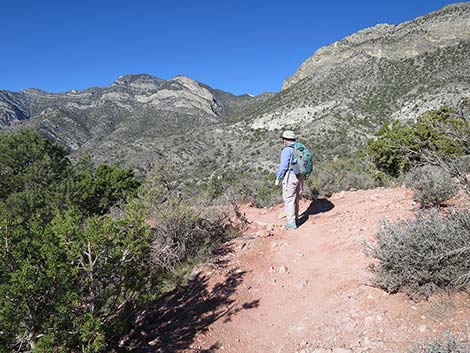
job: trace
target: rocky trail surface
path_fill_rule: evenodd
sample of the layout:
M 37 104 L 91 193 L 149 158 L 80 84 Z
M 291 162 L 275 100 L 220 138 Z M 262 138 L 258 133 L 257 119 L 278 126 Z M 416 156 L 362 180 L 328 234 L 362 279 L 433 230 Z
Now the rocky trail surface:
M 410 191 L 403 189 L 376 189 L 376 190 L 344 192 L 327 199 L 302 202 L 303 224 L 297 230 L 283 231 L 282 205 L 265 210 L 245 206 L 242 210 L 251 223 L 243 236 L 227 244 L 214 262 L 199 269 L 186 286 L 173 292 L 162 300 L 136 327 L 132 339 L 141 352 L 227 352 L 320 353 L 405 352 L 411 345 L 429 340 L 450 331 L 468 338 L 470 311 L 468 296 L 464 294 L 451 295 L 443 294 L 435 295 L 426 301 L 414 302 L 402 294 L 390 295 L 370 285 L 372 259 L 365 254 L 365 242 L 371 242 L 382 221 L 412 217 L 417 206 L 412 200 Z

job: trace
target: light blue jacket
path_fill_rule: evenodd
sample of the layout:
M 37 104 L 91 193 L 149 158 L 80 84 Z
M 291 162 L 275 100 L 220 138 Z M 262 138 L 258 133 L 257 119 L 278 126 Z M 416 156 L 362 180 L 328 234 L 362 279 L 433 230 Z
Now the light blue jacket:
M 292 142 L 287 145 L 282 149 L 280 157 L 280 163 L 276 176 L 277 180 L 281 180 L 285 175 L 289 169 L 289 163 L 291 159 L 291 155 L 292 156 L 295 142 Z M 292 165 L 291 168 L 292 170 Z

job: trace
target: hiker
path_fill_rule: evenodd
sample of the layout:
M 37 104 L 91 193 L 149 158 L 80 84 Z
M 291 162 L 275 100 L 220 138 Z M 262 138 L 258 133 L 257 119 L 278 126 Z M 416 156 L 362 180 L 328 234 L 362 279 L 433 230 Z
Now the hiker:
M 287 220 L 285 227 L 287 229 L 296 229 L 299 215 L 299 203 L 303 189 L 303 187 L 305 176 L 300 174 L 299 165 L 294 158 L 294 151 L 296 143 L 296 136 L 293 131 L 285 130 L 281 136 L 284 146 L 281 152 L 280 159 L 280 164 L 277 173 L 275 184 L 277 186 L 283 178 L 282 184 L 283 198 L 284 201 Z

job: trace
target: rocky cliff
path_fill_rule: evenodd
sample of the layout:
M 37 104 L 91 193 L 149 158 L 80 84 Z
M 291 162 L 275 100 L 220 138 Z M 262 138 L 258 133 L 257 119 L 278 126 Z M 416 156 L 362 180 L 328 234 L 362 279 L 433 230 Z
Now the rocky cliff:
M 462 97 L 470 96 L 470 3 L 457 3 L 435 12 L 398 25 L 381 24 L 358 32 L 319 50 L 304 62 L 294 75 L 286 80 L 280 93 L 262 104 L 250 121 L 251 128 L 277 129 L 289 126 L 295 128 L 303 125 L 302 130 L 320 145 L 327 144 L 329 149 L 339 144 L 357 145 L 372 135 L 383 122 L 392 118 L 413 119 L 425 111 L 444 105 L 456 105 Z

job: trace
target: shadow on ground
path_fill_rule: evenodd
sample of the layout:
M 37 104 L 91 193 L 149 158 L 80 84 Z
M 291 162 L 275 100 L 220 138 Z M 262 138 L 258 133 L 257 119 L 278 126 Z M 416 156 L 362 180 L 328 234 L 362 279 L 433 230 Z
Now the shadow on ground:
M 333 203 L 332 202 L 325 198 L 318 198 L 320 199 L 313 200 L 308 207 L 300 216 L 298 222 L 298 226 L 300 226 L 304 224 L 309 218 L 311 216 L 318 214 L 327 212 L 331 210 L 335 207 Z
M 217 283 L 210 290 L 208 276 L 199 273 L 183 287 L 176 289 L 165 296 L 134 320 L 136 323 L 130 333 L 121 344 L 123 351 L 143 353 L 157 352 L 174 353 L 189 349 L 193 352 L 206 353 L 215 352 L 221 345 L 217 343 L 211 347 L 198 349 L 199 348 L 191 347 L 197 334 L 207 331 L 209 325 L 218 320 L 230 321 L 232 316 L 240 311 L 254 308 L 259 305 L 259 300 L 237 305 L 232 297 L 235 293 L 237 288 L 242 282 L 246 272 L 233 271 L 228 273 L 225 279 Z

